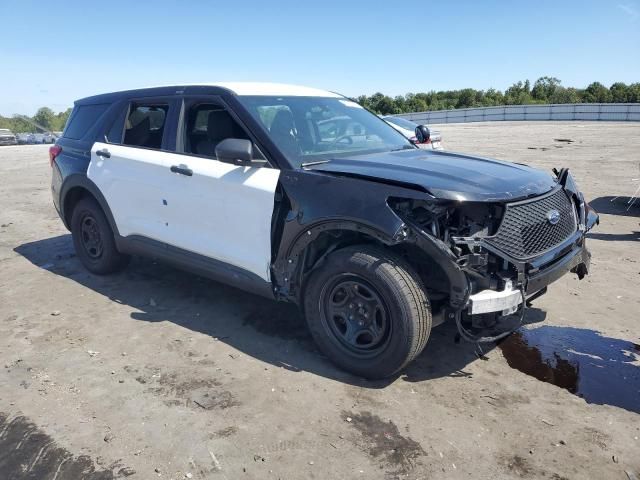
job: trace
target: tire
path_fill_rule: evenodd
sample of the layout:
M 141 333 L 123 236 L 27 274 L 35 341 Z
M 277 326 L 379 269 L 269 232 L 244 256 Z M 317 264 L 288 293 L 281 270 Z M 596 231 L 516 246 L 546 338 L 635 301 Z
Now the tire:
M 128 264 L 130 257 L 119 252 L 116 247 L 113 232 L 99 204 L 92 198 L 85 197 L 78 202 L 73 211 L 71 223 L 71 228 L 74 246 L 78 257 L 86 269 L 95 274 L 103 275 L 120 271 Z
M 307 281 L 303 301 L 306 320 L 312 335 L 319 348 L 337 365 L 348 372 L 370 379 L 380 379 L 396 374 L 417 356 L 423 349 L 429 337 L 432 322 L 429 302 L 419 277 L 402 258 L 384 249 L 365 245 L 359 245 L 338 250 L 329 255 L 322 264 L 313 271 Z

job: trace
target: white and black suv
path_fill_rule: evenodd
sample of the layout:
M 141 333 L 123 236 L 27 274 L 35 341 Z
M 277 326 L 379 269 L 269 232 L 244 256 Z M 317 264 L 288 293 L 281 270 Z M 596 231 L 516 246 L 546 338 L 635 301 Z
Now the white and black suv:
M 455 321 L 462 337 L 475 341 L 491 339 L 474 320 L 492 314 L 496 319 L 525 309 L 526 304 L 546 291 L 547 285 L 571 270 L 581 278 L 587 273 L 590 255 L 585 246 L 585 234 L 598 220 L 566 169 L 549 174 L 522 165 L 452 153 L 421 150 L 378 117 L 342 95 L 310 88 L 275 84 L 225 83 L 151 88 L 99 95 L 77 101 L 61 138 L 50 149 L 53 201 L 65 225 L 71 230 L 78 257 L 88 270 L 99 275 L 114 272 L 126 266 L 131 254 L 148 255 L 257 294 L 297 304 L 304 312 L 311 333 L 322 350 L 340 367 L 367 378 L 387 377 L 399 371 L 423 350 L 434 324 Z

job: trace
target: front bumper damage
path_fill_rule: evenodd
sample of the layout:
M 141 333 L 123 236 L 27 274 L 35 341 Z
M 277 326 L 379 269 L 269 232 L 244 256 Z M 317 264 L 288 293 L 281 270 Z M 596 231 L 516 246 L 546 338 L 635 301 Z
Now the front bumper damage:
M 493 313 L 508 315 L 516 312 L 524 300 L 528 304 L 534 299 L 545 293 L 549 285 L 568 273 L 575 273 L 581 279 L 589 272 L 591 255 L 586 245 L 586 233 L 599 223 L 599 216 L 585 201 L 567 169 L 557 172 L 559 186 L 572 198 L 575 206 L 576 231 L 558 245 L 538 256 L 524 260 L 515 258 L 482 237 L 453 237 L 453 242 L 459 249 L 463 248 L 472 253 L 456 260 L 469 282 L 465 301 L 452 302 L 444 317 L 452 318 L 461 314 L 469 316 Z M 489 256 L 504 266 L 492 281 L 488 282 L 486 277 L 480 281 L 476 265 L 486 266 Z
M 470 315 L 490 313 L 510 314 L 516 311 L 523 301 L 529 301 L 545 293 L 547 286 L 568 273 L 576 273 L 581 280 L 589 272 L 591 255 L 586 246 L 586 233 L 599 223 L 599 215 L 585 202 L 581 193 L 572 191 L 573 181 L 567 171 L 563 177 L 561 171 L 560 178 L 565 181 L 562 184 L 569 193 L 575 193 L 577 200 L 577 212 L 578 227 L 576 232 L 555 248 L 536 258 L 525 261 L 521 261 L 506 254 L 488 244 L 484 240 L 475 238 L 456 238 L 456 243 L 482 249 L 499 258 L 514 272 L 512 278 L 505 279 L 501 289 L 485 289 L 470 294 L 467 303 L 463 309 Z
M 546 291 L 547 286 L 568 273 L 575 273 L 581 278 L 589 272 L 591 254 L 586 247 L 582 239 L 582 246 L 573 249 L 554 263 L 525 276 L 525 285 L 522 289 L 515 286 L 512 280 L 507 280 L 503 289 L 498 291 L 496 290 L 486 289 L 469 296 L 468 313 L 472 315 L 498 312 L 502 315 L 508 315 L 514 313 L 523 302 L 523 293 L 526 301 L 536 298 Z

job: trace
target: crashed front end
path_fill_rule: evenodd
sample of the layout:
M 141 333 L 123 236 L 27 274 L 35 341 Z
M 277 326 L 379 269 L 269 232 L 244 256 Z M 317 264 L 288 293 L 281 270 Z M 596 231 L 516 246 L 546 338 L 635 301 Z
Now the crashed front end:
M 570 271 L 581 279 L 589 272 L 590 254 L 586 246 L 586 233 L 599 221 L 598 216 L 587 204 L 567 169 L 556 173 L 557 185 L 547 193 L 513 202 L 474 202 L 397 200 L 390 205 L 408 225 L 415 236 L 415 243 L 432 256 L 437 255 L 439 261 L 448 260 L 443 269 L 447 280 L 448 292 L 443 291 L 442 285 L 432 283 L 426 287 L 434 292 L 437 306 L 438 293 L 442 293 L 446 299 L 437 312 L 442 319 L 474 316 L 484 314 L 508 315 L 516 312 L 523 301 L 530 302 L 546 292 L 547 286 Z

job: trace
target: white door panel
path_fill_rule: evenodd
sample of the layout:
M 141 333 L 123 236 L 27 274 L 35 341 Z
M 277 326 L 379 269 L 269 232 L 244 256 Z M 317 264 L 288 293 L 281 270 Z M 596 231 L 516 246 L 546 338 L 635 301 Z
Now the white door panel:
M 168 154 L 158 151 L 96 142 L 91 149 L 91 159 L 87 174 L 89 178 L 96 184 L 108 203 L 118 230 L 121 236 L 140 235 L 161 241 L 167 236 L 166 208 L 163 204 L 163 195 L 171 180 Z M 95 153 L 99 150 L 108 150 L 110 158 L 102 158 Z
M 210 159 L 185 155 L 171 154 L 173 165 L 184 165 L 193 171 L 192 177 L 173 173 L 173 180 L 168 197 L 167 219 L 170 234 L 167 243 L 247 270 L 270 282 L 271 242 L 271 224 L 275 193 L 280 171 L 276 169 L 236 166 Z

